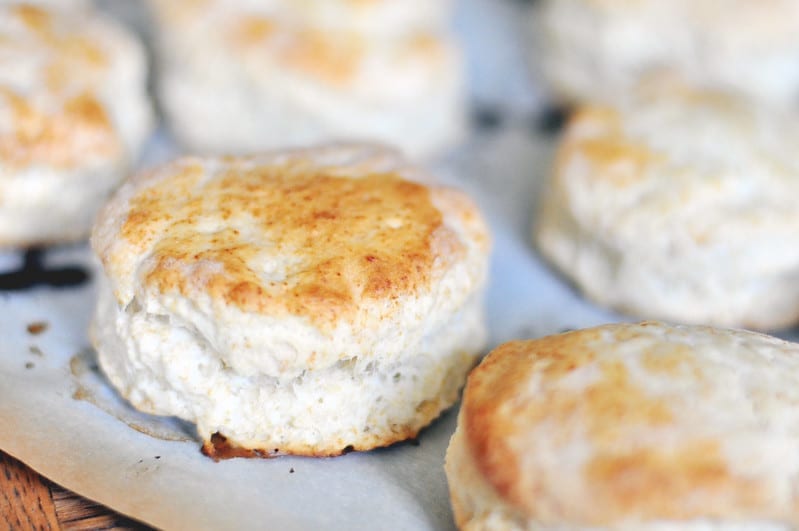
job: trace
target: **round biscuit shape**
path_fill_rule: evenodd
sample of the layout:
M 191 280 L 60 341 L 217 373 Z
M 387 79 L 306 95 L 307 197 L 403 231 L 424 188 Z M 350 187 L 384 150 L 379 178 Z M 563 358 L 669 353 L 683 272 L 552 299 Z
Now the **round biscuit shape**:
M 201 9 L 178 9 L 183 2 L 158 2 L 153 5 L 159 22 L 158 54 L 160 69 L 158 91 L 169 125 L 182 144 L 201 154 L 246 154 L 269 149 L 304 146 L 333 141 L 375 141 L 396 146 L 412 156 L 427 157 L 459 141 L 465 124 L 460 53 L 448 31 L 441 27 L 416 29 L 395 35 L 373 35 L 352 29 L 320 27 L 248 8 L 214 0 Z
M 774 329 L 799 321 L 799 212 L 794 199 L 799 193 L 799 166 L 794 155 L 799 144 L 799 132 L 793 112 L 780 114 L 729 95 L 684 90 L 644 95 L 617 106 L 586 105 L 576 111 L 563 136 L 549 185 L 542 196 L 534 236 L 541 253 L 595 302 L 635 316 L 696 324 Z
M 209 453 L 335 455 L 348 448 L 367 449 L 410 438 L 456 400 L 457 393 L 485 340 L 482 307 L 489 243 L 487 227 L 472 201 L 457 191 L 424 183 L 429 178 L 389 150 L 371 146 L 341 145 L 233 158 L 183 158 L 127 182 L 100 214 L 91 242 L 106 272 L 93 332 L 102 368 L 131 404 L 148 412 L 175 415 L 195 422 Z
M 799 434 L 798 391 L 799 346 L 772 337 L 744 331 L 645 322 L 602 326 L 533 340 L 509 342 L 496 348 L 467 379 L 458 427 L 448 450 L 446 466 L 456 519 L 461 529 L 793 529 L 799 521 L 797 506 L 799 461 L 794 451 Z
M 0 246 L 27 246 L 76 240 L 87 236 L 97 210 L 134 162 L 150 130 L 152 116 L 146 92 L 146 63 L 142 47 L 127 30 L 78 2 L 62 5 L 9 2 L 0 5 Z

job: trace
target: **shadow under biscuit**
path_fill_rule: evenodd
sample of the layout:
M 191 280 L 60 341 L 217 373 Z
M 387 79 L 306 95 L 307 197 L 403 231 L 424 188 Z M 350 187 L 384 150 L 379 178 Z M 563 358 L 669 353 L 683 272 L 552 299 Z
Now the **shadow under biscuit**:
M 45 250 L 41 248 L 30 248 L 24 251 L 23 262 L 19 268 L 0 273 L 0 291 L 22 291 L 39 286 L 58 288 L 65 288 L 82 286 L 90 280 L 90 273 L 83 267 L 79 265 L 49 268 L 43 262 Z

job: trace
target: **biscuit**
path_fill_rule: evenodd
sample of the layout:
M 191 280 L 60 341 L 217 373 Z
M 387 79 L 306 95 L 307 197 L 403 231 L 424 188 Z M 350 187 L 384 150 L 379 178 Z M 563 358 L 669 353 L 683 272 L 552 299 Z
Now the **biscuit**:
M 794 0 L 746 1 L 723 2 L 715 0 L 648 0 L 626 1 L 592 0 L 545 0 L 535 12 L 534 23 L 537 39 L 540 72 L 549 83 L 556 97 L 566 101 L 612 101 L 624 95 L 644 78 L 663 75 L 674 76 L 688 84 L 718 90 L 734 90 L 760 101 L 779 104 L 794 104 L 799 95 L 799 63 L 795 59 L 799 52 L 799 3 Z
M 326 30 L 348 30 L 373 35 L 393 35 L 424 29 L 435 29 L 447 25 L 453 9 L 453 0 L 257 0 L 227 0 L 226 5 L 233 6 L 261 16 L 283 20 L 289 23 L 303 25 Z M 197 16 L 191 13 L 201 10 L 212 8 L 216 0 L 181 0 L 177 2 L 158 0 L 150 0 L 158 3 L 155 9 L 170 17 Z
M 535 238 L 542 254 L 595 302 L 631 315 L 688 323 L 766 329 L 781 328 L 799 321 L 799 211 L 793 199 L 799 195 L 799 167 L 795 155 L 799 139 L 799 127 L 793 113 L 776 113 L 738 98 L 702 91 L 669 89 L 666 93 L 643 94 L 620 106 L 587 105 L 579 109 L 565 130 L 548 187 L 541 198 Z
M 88 236 L 95 213 L 135 160 L 150 130 L 152 119 L 146 92 L 146 63 L 141 45 L 122 27 L 76 2 L 54 5 L 7 2 L 0 4 L 0 246 L 26 246 L 76 240 Z
M 457 428 L 447 452 L 446 468 L 456 520 L 460 529 L 547 530 L 788 530 L 799 526 L 799 506 L 796 502 L 799 472 L 795 449 L 799 439 L 799 345 L 750 332 L 648 322 L 602 326 L 528 341 L 514 341 L 497 347 L 468 378 Z
M 468 197 L 451 189 L 424 184 L 428 177 L 385 148 L 355 145 L 338 145 L 236 158 L 184 158 L 139 176 L 124 185 L 100 214 L 91 241 L 105 272 L 92 334 L 103 371 L 121 394 L 139 409 L 153 414 L 174 415 L 196 423 L 207 453 L 215 457 L 290 454 L 323 456 L 383 446 L 412 437 L 453 403 L 486 338 L 481 302 L 488 266 L 489 235 L 482 216 Z
M 307 145 L 330 141 L 376 141 L 396 146 L 413 156 L 428 156 L 454 144 L 460 137 L 465 126 L 460 52 L 444 28 L 409 30 L 399 34 L 373 35 L 346 28 L 328 28 L 300 22 L 249 6 L 244 2 L 154 0 L 150 2 L 159 24 L 158 55 L 160 61 L 159 96 L 171 129 L 183 145 L 196 152 L 210 154 L 245 154 L 268 149 Z

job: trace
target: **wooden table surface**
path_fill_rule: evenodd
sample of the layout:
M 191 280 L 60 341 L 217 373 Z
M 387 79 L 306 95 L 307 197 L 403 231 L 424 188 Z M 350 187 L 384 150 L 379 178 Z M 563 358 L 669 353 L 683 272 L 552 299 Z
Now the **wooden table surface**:
M 152 528 L 117 513 L 108 508 L 77 495 L 63 488 L 43 477 L 19 461 L 0 451 L 0 531 L 51 530 L 73 531 L 80 530 L 125 530 L 148 531 Z

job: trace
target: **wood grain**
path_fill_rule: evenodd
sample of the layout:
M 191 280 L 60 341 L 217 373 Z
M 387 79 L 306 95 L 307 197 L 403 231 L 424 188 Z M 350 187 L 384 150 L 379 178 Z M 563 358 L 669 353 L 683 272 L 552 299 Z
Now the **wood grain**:
M 152 528 L 115 512 L 102 505 L 82 497 L 55 484 L 51 484 L 52 498 L 54 502 L 59 523 L 64 531 L 112 530 L 119 531 L 133 530 L 140 531 L 152 530 Z
M 65 489 L 41 476 L 22 463 L 0 451 L 0 530 L 29 530 L 77 531 L 100 530 L 127 531 L 149 531 L 153 528 L 119 514 L 108 508 Z
M 3 453 L 0 453 L 0 514 L 0 518 L 5 522 L 9 530 L 33 529 L 38 530 L 61 530 L 57 517 L 54 503 L 50 495 L 50 489 L 43 478 L 21 463 Z

